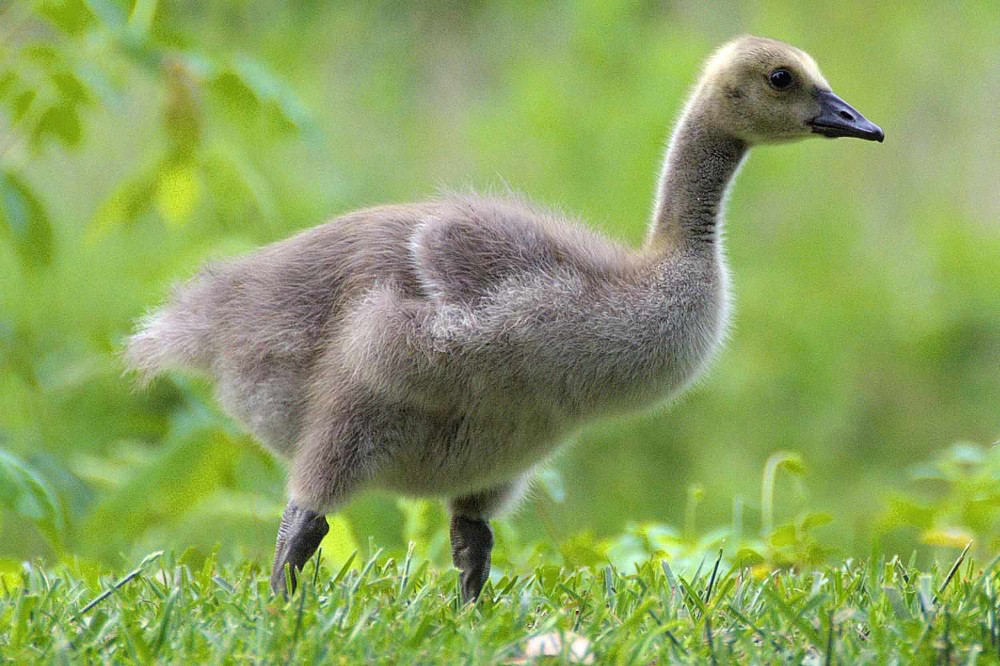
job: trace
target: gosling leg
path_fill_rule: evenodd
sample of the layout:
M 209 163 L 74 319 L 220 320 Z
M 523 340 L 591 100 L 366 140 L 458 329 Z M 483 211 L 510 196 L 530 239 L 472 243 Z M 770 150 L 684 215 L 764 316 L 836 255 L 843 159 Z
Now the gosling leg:
M 287 596 L 286 590 L 295 591 L 297 583 L 296 575 L 303 567 L 305 563 L 316 551 L 329 529 L 325 516 L 298 506 L 293 502 L 289 502 L 282 516 L 278 531 L 274 562 L 270 579 L 270 587 L 275 594 Z M 286 588 L 285 564 L 289 565 L 289 574 Z
M 456 567 L 461 571 L 460 580 L 463 602 L 469 602 L 477 599 L 490 573 L 493 542 L 493 534 L 488 522 L 490 518 L 517 501 L 526 489 L 529 474 L 521 478 L 472 494 L 451 499 L 449 503 L 452 515 L 451 524 L 451 537 L 453 560 Z
M 491 553 L 493 545 L 493 533 L 487 521 L 480 518 L 476 519 L 454 514 L 451 520 L 451 538 L 453 561 L 456 567 L 461 571 L 460 582 L 463 602 L 476 601 L 489 575 L 491 564 Z
M 329 529 L 324 514 L 342 505 L 359 485 L 373 474 L 376 462 L 368 442 L 364 412 L 347 405 L 329 405 L 322 403 L 311 408 L 327 416 L 320 418 L 310 414 L 308 426 L 296 445 L 296 452 L 291 465 L 289 484 L 290 500 L 281 519 L 270 583 L 275 594 L 285 594 L 286 587 L 295 592 L 297 573 L 314 553 Z M 284 571 L 286 563 L 291 571 L 287 583 Z

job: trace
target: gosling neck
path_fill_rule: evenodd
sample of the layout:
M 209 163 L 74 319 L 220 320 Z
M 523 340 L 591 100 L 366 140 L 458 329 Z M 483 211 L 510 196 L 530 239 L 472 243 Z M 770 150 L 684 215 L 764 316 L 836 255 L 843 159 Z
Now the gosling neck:
M 712 127 L 696 99 L 683 116 L 671 139 L 660 180 L 654 216 L 647 244 L 652 249 L 667 252 L 680 246 L 697 247 L 710 247 L 717 242 L 721 221 L 721 207 L 728 187 L 746 154 L 748 147 L 744 142 Z

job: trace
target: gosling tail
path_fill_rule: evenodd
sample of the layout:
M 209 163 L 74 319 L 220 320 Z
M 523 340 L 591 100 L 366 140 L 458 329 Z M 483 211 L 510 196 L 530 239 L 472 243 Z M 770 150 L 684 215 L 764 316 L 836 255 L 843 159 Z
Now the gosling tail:
M 137 373 L 139 386 L 145 386 L 152 379 L 166 370 L 184 368 L 208 370 L 214 356 L 211 343 L 212 318 L 210 281 L 203 275 L 176 290 L 169 303 L 139 320 L 137 330 L 127 340 L 123 356 L 127 369 Z

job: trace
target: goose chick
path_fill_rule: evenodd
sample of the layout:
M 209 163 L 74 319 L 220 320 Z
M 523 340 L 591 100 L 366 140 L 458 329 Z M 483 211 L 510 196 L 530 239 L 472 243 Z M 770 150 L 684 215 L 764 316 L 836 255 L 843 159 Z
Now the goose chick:
M 210 266 L 175 292 L 171 302 L 147 318 L 127 346 L 128 363 L 147 377 L 173 367 L 201 369 L 214 378 L 220 403 L 274 452 L 290 459 L 289 502 L 279 527 L 271 585 L 283 593 L 328 530 L 324 514 L 337 510 L 361 487 L 378 487 L 413 495 L 446 497 L 452 513 L 451 542 L 465 600 L 476 598 L 489 574 L 492 536 L 488 520 L 522 493 L 534 467 L 587 420 L 665 402 L 697 377 L 721 341 L 727 322 L 727 276 L 719 231 L 724 193 L 750 147 L 819 135 L 883 141 L 883 132 L 834 94 L 811 57 L 786 43 L 744 36 L 722 47 L 710 58 L 671 138 L 648 238 L 642 249 L 624 247 L 577 223 L 513 198 L 450 196 L 427 203 L 381 207 L 355 212 L 244 257 Z

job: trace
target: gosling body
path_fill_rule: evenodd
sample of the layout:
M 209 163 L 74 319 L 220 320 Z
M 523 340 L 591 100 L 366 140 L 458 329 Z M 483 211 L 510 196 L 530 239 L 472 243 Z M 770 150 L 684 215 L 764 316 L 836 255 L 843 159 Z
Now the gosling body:
M 356 212 L 239 259 L 211 266 L 178 291 L 174 304 L 154 315 L 132 342 L 132 354 L 153 345 L 146 362 L 184 365 L 204 370 L 215 379 L 220 402 L 274 452 L 294 459 L 313 431 L 329 431 L 337 419 L 353 420 L 359 432 L 349 442 L 367 442 L 382 460 L 366 482 L 410 494 L 452 496 L 512 481 L 550 453 L 568 434 L 590 418 L 646 407 L 669 398 L 694 378 L 720 340 L 725 326 L 725 273 L 721 253 L 704 242 L 665 256 L 655 252 L 637 253 L 565 219 L 515 199 L 467 195 L 419 205 L 383 207 Z M 292 487 L 295 500 L 327 511 L 337 506 L 321 465 Z M 178 341 L 174 348 L 162 344 L 172 336 Z
M 727 188 L 752 144 L 795 140 L 815 133 L 881 140 L 881 131 L 832 93 L 809 55 L 780 42 L 745 36 L 713 55 L 682 116 L 669 146 L 647 243 L 640 250 L 623 246 L 572 220 L 512 197 L 449 195 L 428 203 L 357 211 L 245 257 L 213 265 L 177 290 L 171 302 L 148 318 L 129 344 L 128 362 L 148 377 L 173 366 L 201 369 L 215 380 L 220 403 L 270 449 L 290 460 L 289 505 L 280 527 L 272 584 L 277 592 L 313 552 L 327 529 L 323 514 L 337 509 L 360 487 L 380 487 L 408 494 L 445 497 L 451 505 L 453 553 L 466 599 L 476 598 L 488 574 L 492 539 L 487 520 L 522 494 L 536 465 L 590 419 L 649 407 L 675 397 L 699 375 L 724 337 L 728 319 L 728 279 L 720 235 L 721 209 Z

